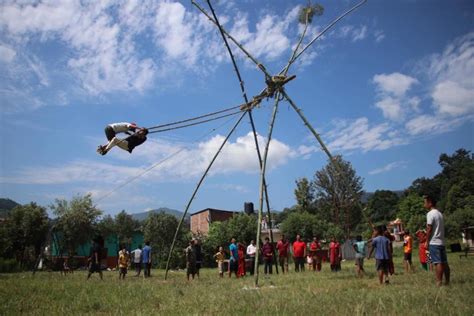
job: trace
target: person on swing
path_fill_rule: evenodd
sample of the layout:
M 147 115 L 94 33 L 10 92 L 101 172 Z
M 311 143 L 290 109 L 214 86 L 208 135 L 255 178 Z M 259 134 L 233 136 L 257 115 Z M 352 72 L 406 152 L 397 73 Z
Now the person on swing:
M 97 150 L 98 154 L 105 155 L 112 148 L 115 146 L 121 147 L 120 148 L 131 153 L 135 147 L 140 145 L 147 140 L 148 129 L 144 128 L 137 127 L 136 123 L 129 123 L 124 122 L 120 123 L 113 123 L 106 126 L 105 131 L 106 136 L 109 142 L 105 145 L 100 145 Z M 131 135 L 124 139 L 121 139 L 115 136 L 119 133 L 123 133 Z M 133 134 L 129 133 L 133 131 Z

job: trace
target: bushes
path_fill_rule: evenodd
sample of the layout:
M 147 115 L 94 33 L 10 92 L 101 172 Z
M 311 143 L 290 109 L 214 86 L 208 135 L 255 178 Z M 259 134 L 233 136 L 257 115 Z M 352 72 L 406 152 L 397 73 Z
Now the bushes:
M 21 271 L 21 269 L 19 265 L 15 259 L 10 259 L 0 258 L 0 273 L 6 273 L 17 272 Z

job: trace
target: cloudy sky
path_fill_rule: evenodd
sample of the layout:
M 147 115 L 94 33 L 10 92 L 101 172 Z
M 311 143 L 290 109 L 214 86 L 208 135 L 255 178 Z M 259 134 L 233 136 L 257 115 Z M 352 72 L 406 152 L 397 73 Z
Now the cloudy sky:
M 116 148 L 104 157 L 96 154 L 96 147 L 105 142 L 104 127 L 113 122 L 132 122 L 148 127 L 184 119 L 241 104 L 243 100 L 232 65 L 216 28 L 188 1 L 4 1 L 0 5 L 0 93 L 1 117 L 0 196 L 22 203 L 33 201 L 46 206 L 57 200 L 90 193 L 104 213 L 115 214 L 123 209 L 131 213 L 159 207 L 184 208 L 197 182 L 219 146 L 238 117 L 232 117 L 189 128 L 154 134 L 131 154 Z M 452 154 L 458 148 L 474 149 L 474 1 L 407 0 L 395 1 L 372 0 L 337 24 L 298 59 L 289 73 L 297 76 L 285 89 L 320 134 L 332 153 L 343 155 L 363 178 L 365 191 L 405 189 L 417 177 L 431 177 L 441 170 L 437 162 L 440 153 Z M 272 73 L 278 73 L 286 63 L 302 31 L 297 21 L 298 11 L 306 1 L 260 0 L 212 1 L 223 26 L 260 62 Z M 267 178 L 272 209 L 281 210 L 294 204 L 293 193 L 295 178 L 310 177 L 327 163 L 327 158 L 302 122 L 289 105 L 283 101 L 279 110 L 271 143 Z M 206 207 L 241 210 L 245 201 L 258 202 L 259 167 L 249 121 L 247 116 L 238 127 L 214 165 L 191 207 L 191 213 Z M 356 3 L 348 0 L 333 1 L 321 0 L 325 13 L 314 19 L 303 43 L 307 43 L 333 19 Z M 264 75 L 232 45 L 249 96 L 257 95 L 264 86 Z M 269 99 L 253 112 L 261 146 L 265 145 L 273 101 Z

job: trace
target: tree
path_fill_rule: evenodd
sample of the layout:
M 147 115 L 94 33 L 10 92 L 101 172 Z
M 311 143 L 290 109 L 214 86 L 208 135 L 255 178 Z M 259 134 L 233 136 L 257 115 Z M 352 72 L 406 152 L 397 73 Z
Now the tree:
M 426 228 L 426 215 L 427 211 L 423 208 L 423 198 L 418 194 L 413 192 L 406 196 L 401 199 L 399 205 L 399 210 L 397 213 L 397 217 L 401 219 L 404 224 L 405 228 L 413 232 L 417 231 L 417 230 Z
M 32 203 L 26 205 L 14 207 L 10 212 L 4 225 L 5 229 L 2 234 L 4 246 L 3 252 L 10 256 L 14 256 L 22 266 L 30 262 L 34 262 L 36 258 L 40 253 L 47 237 L 49 220 L 45 208 Z
M 65 200 L 56 200 L 55 204 L 50 206 L 57 218 L 54 231 L 58 233 L 61 250 L 65 248 L 70 256 L 75 254 L 77 247 L 93 239 L 98 219 L 102 212 L 93 205 L 91 195 L 87 194 L 86 196 L 76 196 L 69 202 Z
M 152 263 L 161 267 L 165 267 L 175 232 L 178 226 L 178 221 L 175 216 L 162 212 L 157 213 L 150 213 L 143 225 L 143 230 L 145 241 L 150 241 L 152 248 Z M 187 245 L 190 237 L 189 230 L 183 226 L 181 226 L 172 255 L 170 265 L 172 267 L 182 266 L 183 260 L 183 250 Z
M 107 238 L 108 236 L 115 235 L 116 233 L 116 229 L 115 222 L 111 215 L 106 215 L 97 223 L 96 228 L 97 234 L 103 237 L 103 238 Z
M 125 244 L 130 245 L 133 237 L 133 233 L 138 229 L 140 225 L 138 221 L 134 220 L 132 216 L 126 213 L 125 210 L 123 210 L 115 216 L 114 224 L 115 228 L 115 232 L 117 235 L 118 240 L 120 244 Z
M 348 237 L 352 229 L 360 222 L 361 216 L 361 209 L 360 202 L 362 194 L 363 181 L 356 173 L 349 162 L 343 160 L 341 156 L 336 156 L 321 170 L 316 172 L 313 183 L 315 188 L 318 213 L 322 219 L 326 219 L 341 228 Z
M 370 219 L 374 222 L 387 222 L 394 219 L 393 218 L 398 210 L 398 203 L 399 199 L 398 195 L 394 192 L 387 190 L 377 190 L 369 199 L 367 203 L 367 214 Z
M 311 182 L 307 178 L 303 177 L 295 181 L 296 185 L 294 192 L 297 204 L 296 207 L 297 210 L 303 212 L 310 212 L 310 213 L 314 212 L 314 188 Z
M 298 233 L 304 240 L 312 240 L 313 237 L 317 237 L 321 239 L 328 239 L 334 236 L 340 239 L 343 235 L 343 231 L 337 226 L 326 221 L 321 220 L 316 216 L 307 212 L 296 212 L 289 214 L 286 220 L 281 223 L 280 228 L 282 232 L 291 240 L 294 241 Z

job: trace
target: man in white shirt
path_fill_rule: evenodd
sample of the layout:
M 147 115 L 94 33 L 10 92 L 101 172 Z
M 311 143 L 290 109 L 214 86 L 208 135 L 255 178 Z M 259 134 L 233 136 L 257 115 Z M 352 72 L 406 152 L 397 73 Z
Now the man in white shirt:
M 146 135 L 148 134 L 148 130 L 145 128 L 140 128 L 134 123 L 120 122 L 122 123 L 113 123 L 106 126 L 105 132 L 108 142 L 106 145 L 100 145 L 97 150 L 98 154 L 105 155 L 112 147 L 117 146 L 131 153 L 135 147 L 141 144 L 146 141 Z M 119 133 L 124 133 L 130 136 L 128 138 L 122 139 L 115 136 Z
M 445 280 L 445 284 L 449 286 L 450 278 L 450 268 L 447 259 L 444 234 L 445 233 L 443 213 L 436 209 L 436 199 L 431 196 L 427 195 L 424 198 L 424 207 L 428 210 L 427 217 L 427 237 L 426 246 L 429 251 L 432 263 L 435 265 L 435 270 L 437 283 L 438 287 L 442 285 L 442 279 L 444 274 Z
M 256 249 L 255 242 L 256 241 L 252 240 L 246 251 L 247 255 L 250 260 L 250 272 L 252 276 L 254 273 L 254 269 L 255 261 Z
M 139 245 L 138 248 L 132 251 L 132 255 L 133 261 L 136 271 L 136 275 L 137 277 L 139 276 L 141 272 L 142 258 L 142 245 Z

